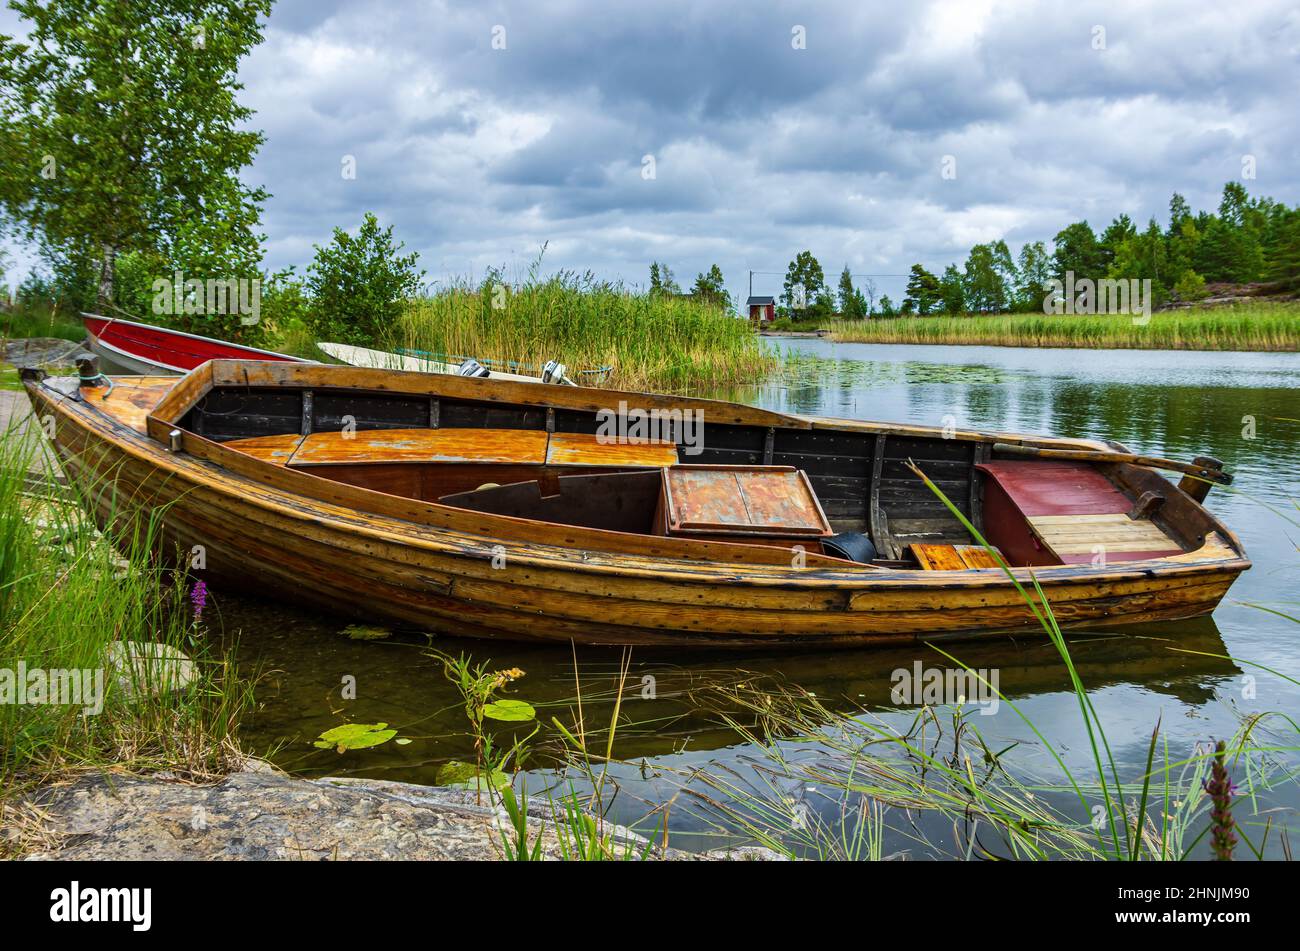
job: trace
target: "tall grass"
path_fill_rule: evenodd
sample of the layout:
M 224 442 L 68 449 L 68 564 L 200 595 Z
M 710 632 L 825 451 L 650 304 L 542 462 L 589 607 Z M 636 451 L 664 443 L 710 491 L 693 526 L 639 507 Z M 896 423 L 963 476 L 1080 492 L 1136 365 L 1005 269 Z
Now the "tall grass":
M 563 273 L 544 280 L 533 276 L 514 288 L 491 278 L 477 286 L 463 280 L 408 304 L 385 346 L 407 348 L 455 358 L 471 357 L 521 365 L 518 372 L 535 375 L 548 359 L 566 364 L 576 382 L 627 389 L 680 390 L 695 386 L 758 381 L 774 368 L 775 362 L 745 322 L 718 309 L 680 298 L 635 294 L 620 285 L 597 281 L 589 275 Z M 582 373 L 611 366 L 609 374 Z
M 112 768 L 146 772 L 164 769 L 194 781 L 220 776 L 243 760 L 234 738 L 239 720 L 252 705 L 249 687 L 225 659 L 209 650 L 200 618 L 196 616 L 189 579 L 152 559 L 160 526 L 157 511 L 114 548 L 85 514 L 85 499 L 30 469 L 37 452 L 36 434 L 11 429 L 0 435 L 0 670 L 51 670 L 103 672 L 103 711 L 88 713 L 84 704 L 0 702 L 0 808 L 7 796 L 55 776 L 86 768 Z M 191 679 L 182 674 L 174 652 L 183 652 L 194 661 Z
M 887 832 L 895 844 L 911 844 L 930 854 L 969 859 L 1184 860 L 1204 841 L 1219 858 L 1229 857 L 1238 840 L 1251 855 L 1262 858 L 1275 835 L 1284 854 L 1290 856 L 1289 832 L 1259 801 L 1266 792 L 1297 780 L 1295 771 L 1276 757 L 1300 753 L 1300 724 L 1284 712 L 1242 715 L 1234 736 L 1200 744 L 1192 756 L 1172 758 L 1160 722 L 1152 729 L 1141 768 L 1121 770 L 1104 726 L 1079 675 L 1051 606 L 1036 580 L 1023 585 L 969 521 L 920 470 L 914 470 L 978 542 L 995 557 L 1059 653 L 1084 725 L 1091 769 L 1072 768 L 1023 709 L 957 657 L 931 644 L 937 655 L 971 675 L 1014 714 L 1039 743 L 1047 769 L 1032 769 L 1010 762 L 1017 743 L 999 750 L 981 734 L 968 709 L 954 708 L 946 725 L 938 710 L 925 706 L 905 728 L 863 709 L 848 713 L 833 711 L 809 691 L 746 677 L 737 685 L 692 694 L 697 707 L 713 712 L 755 750 L 745 771 L 711 766 L 680 771 L 684 793 L 697 801 L 697 815 L 722 835 L 740 835 L 790 856 L 845 860 L 883 858 Z M 1266 671 L 1297 687 L 1298 682 L 1272 669 L 1229 658 Z
M 23 304 L 11 309 L 0 311 L 0 339 L 17 339 L 41 337 L 49 337 L 80 341 L 86 338 L 85 330 L 77 314 L 58 307 L 33 304 Z
M 918 344 L 956 344 L 996 346 L 1245 351 L 1292 351 L 1300 349 L 1300 303 L 1274 304 L 1262 303 L 1153 313 L 1146 324 L 1137 324 L 1134 317 L 1126 315 L 1074 315 L 1006 314 L 983 316 L 929 316 L 831 323 L 833 339 L 843 342 Z

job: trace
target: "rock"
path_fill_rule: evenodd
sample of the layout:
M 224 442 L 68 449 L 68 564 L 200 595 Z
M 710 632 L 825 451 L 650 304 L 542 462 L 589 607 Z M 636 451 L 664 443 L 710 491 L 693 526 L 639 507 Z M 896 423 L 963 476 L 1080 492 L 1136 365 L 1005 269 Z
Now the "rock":
M 154 642 L 114 641 L 105 650 L 105 662 L 110 674 L 116 678 L 116 685 L 129 698 L 141 690 L 154 694 L 177 691 L 194 682 L 197 677 L 196 664 L 184 652 L 165 644 Z
M 40 846 L 25 856 L 29 860 L 499 860 L 504 854 L 499 830 L 508 828 L 504 812 L 472 792 L 369 779 L 335 778 L 312 780 L 289 777 L 260 761 L 250 760 L 245 768 L 214 785 L 202 786 L 127 775 L 86 775 L 69 784 L 45 787 L 23 803 L 23 807 L 44 817 L 45 827 L 30 838 Z M 766 849 L 746 849 L 693 854 L 670 849 L 661 857 L 673 860 L 765 860 L 775 856 Z M 563 857 L 553 826 L 530 802 L 530 841 L 541 832 L 544 858 L 555 860 Z M 619 827 L 605 830 L 635 843 L 646 841 Z
M 34 366 L 56 369 L 70 368 L 75 366 L 74 357 L 86 350 L 86 343 L 82 341 L 72 341 L 61 338 L 39 337 L 33 338 L 8 340 L 3 342 L 3 360 L 17 367 Z

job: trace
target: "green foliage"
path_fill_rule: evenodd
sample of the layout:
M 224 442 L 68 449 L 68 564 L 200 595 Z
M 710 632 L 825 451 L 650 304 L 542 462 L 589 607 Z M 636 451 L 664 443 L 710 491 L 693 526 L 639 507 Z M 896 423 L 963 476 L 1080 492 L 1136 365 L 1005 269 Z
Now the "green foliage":
M 528 814 L 528 800 L 526 788 L 522 789 L 520 795 L 517 799 L 512 787 L 508 784 L 501 788 L 501 803 L 506 813 L 513 834 L 513 838 L 504 830 L 499 830 L 507 861 L 541 861 L 542 837 L 540 832 L 530 846 L 527 826 Z
M 652 262 L 650 266 L 650 293 L 651 297 L 676 296 L 682 293 L 681 289 L 668 265 L 660 262 Z
M 704 384 L 748 382 L 762 378 L 774 363 L 746 321 L 688 298 L 633 292 L 622 285 L 595 280 L 594 275 L 566 272 L 542 279 L 536 265 L 525 282 L 515 287 L 457 282 L 441 286 L 437 293 L 408 302 L 393 333 L 374 342 L 382 349 L 406 348 L 458 358 L 469 357 L 519 365 L 520 372 L 537 374 L 545 360 L 558 359 L 567 364 L 579 382 L 628 389 L 669 390 Z M 612 367 L 608 375 L 590 372 L 605 367 Z
M 729 313 L 734 312 L 729 293 L 725 290 L 724 279 L 720 268 L 717 264 L 713 264 L 707 274 L 700 272 L 692 289 L 692 297 L 701 303 L 721 309 Z
M 1031 312 L 1042 309 L 1043 302 L 1048 290 L 1047 285 L 1052 277 L 1052 260 L 1043 242 L 1025 243 L 1019 255 L 1017 280 L 1013 295 L 1013 309 L 1020 312 Z
M 1064 283 L 1068 271 L 1073 273 L 1076 280 L 1087 278 L 1096 280 L 1107 274 L 1108 260 L 1107 251 L 1098 240 L 1088 222 L 1080 221 L 1067 226 L 1054 237 L 1055 249 L 1053 257 L 1056 267 L 1056 278 Z
M 374 724 L 346 724 L 323 732 L 313 745 L 323 749 L 334 749 L 341 754 L 350 750 L 362 749 L 381 745 L 396 737 L 397 730 L 387 728 L 387 724 L 382 722 Z
M 855 320 L 867 318 L 869 311 L 869 305 L 864 293 L 853 285 L 851 272 L 846 264 L 840 276 L 838 287 L 838 301 L 841 318 L 849 320 Z
M 1152 283 L 1152 292 L 1156 305 L 1162 302 L 1169 296 L 1166 282 L 1172 276 L 1172 267 L 1169 261 L 1168 243 L 1154 217 L 1142 233 L 1133 235 L 1121 241 L 1115 249 L 1113 259 L 1108 270 L 1108 277 L 1114 279 L 1150 279 Z M 1195 229 L 1189 220 L 1186 225 Z
M 1284 210 L 1276 215 L 1272 233 L 1273 237 L 1268 253 L 1266 268 L 1266 275 L 1268 279 L 1286 289 L 1300 289 L 1300 209 Z
M 966 263 L 963 278 L 965 305 L 968 311 L 999 312 L 1007 309 L 1015 276 L 1015 269 L 1008 249 L 1004 241 L 999 241 L 977 245 L 972 248 Z
M 939 291 L 943 309 L 946 313 L 954 315 L 962 313 L 966 310 L 965 299 L 965 286 L 961 273 L 954 264 L 950 264 L 945 269 L 941 278 Z
M 417 269 L 418 254 L 401 255 L 405 243 L 394 243 L 391 226 L 382 230 L 375 215 L 367 213 L 356 237 L 339 228 L 334 229 L 332 243 L 316 247 L 316 257 L 309 267 L 306 286 L 313 299 L 307 322 L 319 339 L 352 344 L 368 344 L 391 332 L 406 299 L 418 293 L 425 272 Z
M 35 478 L 29 474 L 41 451 L 38 427 L 0 433 L 0 669 L 103 670 L 103 711 L 88 717 L 82 705 L 0 703 L 0 800 L 30 782 L 69 770 L 110 766 L 120 770 L 170 769 L 179 777 L 208 782 L 243 761 L 233 734 L 252 704 L 248 686 L 225 659 L 215 653 L 189 600 L 190 585 L 183 573 L 165 568 L 157 557 L 163 509 L 141 510 L 118 504 L 102 515 L 118 529 L 111 537 L 100 533 L 86 512 L 115 496 L 101 485 L 59 486 L 47 470 Z M 177 687 L 173 666 L 141 662 L 120 678 L 109 657 L 139 644 L 141 657 L 190 655 L 196 679 Z
M 907 296 L 904 302 L 905 309 L 923 315 L 929 314 L 941 306 L 943 299 L 942 287 L 939 278 L 919 264 L 912 265 L 906 289 Z
M 505 722 L 527 722 L 536 718 L 536 710 L 532 705 L 524 701 L 516 699 L 501 699 L 486 703 L 483 707 L 483 715 L 487 718 Z
M 1180 275 L 1173 288 L 1174 295 L 1181 301 L 1193 301 L 1201 299 L 1207 295 L 1205 278 L 1188 268 Z
M 798 320 L 808 319 L 808 311 L 814 308 L 833 311 L 833 305 L 826 290 L 824 274 L 821 266 L 809 250 L 798 253 L 790 263 L 783 284 L 783 293 L 781 299 L 789 310 L 793 319 Z
M 833 339 L 844 342 L 858 342 L 1095 348 L 1270 351 L 1300 351 L 1300 304 L 1241 304 L 1230 306 L 1156 312 L 1146 324 L 1136 324 L 1125 315 L 1046 315 L 1042 313 L 984 315 L 965 317 L 936 316 L 908 318 L 890 321 L 844 322 L 831 325 Z
M 238 169 L 250 164 L 263 135 L 243 128 L 252 112 L 237 102 L 236 64 L 262 39 L 259 19 L 269 15 L 270 0 L 175 0 L 165 5 L 116 0 L 15 0 L 9 5 L 23 17 L 31 40 L 0 39 L 0 157 L 9 171 L 0 182 L 0 202 L 30 236 L 78 260 L 78 269 L 95 260 L 98 301 L 114 299 L 115 257 L 128 251 L 154 255 L 205 278 L 248 276 L 260 255 L 255 229 L 265 192 L 241 184 Z

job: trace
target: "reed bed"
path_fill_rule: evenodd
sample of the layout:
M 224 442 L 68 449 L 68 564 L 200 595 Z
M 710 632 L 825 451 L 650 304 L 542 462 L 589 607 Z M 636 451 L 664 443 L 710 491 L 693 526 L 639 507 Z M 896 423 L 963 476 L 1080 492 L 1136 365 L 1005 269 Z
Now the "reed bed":
M 379 342 L 390 349 L 405 348 L 450 358 L 474 357 L 480 361 L 519 365 L 517 371 L 535 376 L 548 359 L 566 363 L 575 382 L 623 389 L 673 392 L 695 387 L 760 381 L 777 365 L 745 321 L 716 308 L 681 298 L 635 294 L 621 286 L 567 273 L 543 280 L 531 279 L 516 287 L 488 280 L 476 286 L 464 281 L 406 304 L 388 340 Z M 586 373 L 607 367 L 609 373 Z
M 957 344 L 990 346 L 1239 351 L 1294 351 L 1300 348 L 1300 303 L 1262 303 L 1152 313 L 1148 323 L 1137 323 L 1130 315 L 1066 315 L 1018 314 L 906 317 L 833 323 L 828 326 L 837 342 L 920 344 Z

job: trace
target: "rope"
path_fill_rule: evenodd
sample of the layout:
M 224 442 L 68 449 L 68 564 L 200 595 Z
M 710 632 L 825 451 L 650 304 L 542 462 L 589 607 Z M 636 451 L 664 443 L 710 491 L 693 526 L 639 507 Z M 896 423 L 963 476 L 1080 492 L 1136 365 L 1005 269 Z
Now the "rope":
M 101 400 L 106 400 L 111 393 L 114 387 L 114 382 L 101 371 L 89 376 L 83 375 L 79 368 L 78 372 L 79 382 L 79 386 L 89 386 L 102 384 L 107 386 L 105 393 L 101 396 Z

